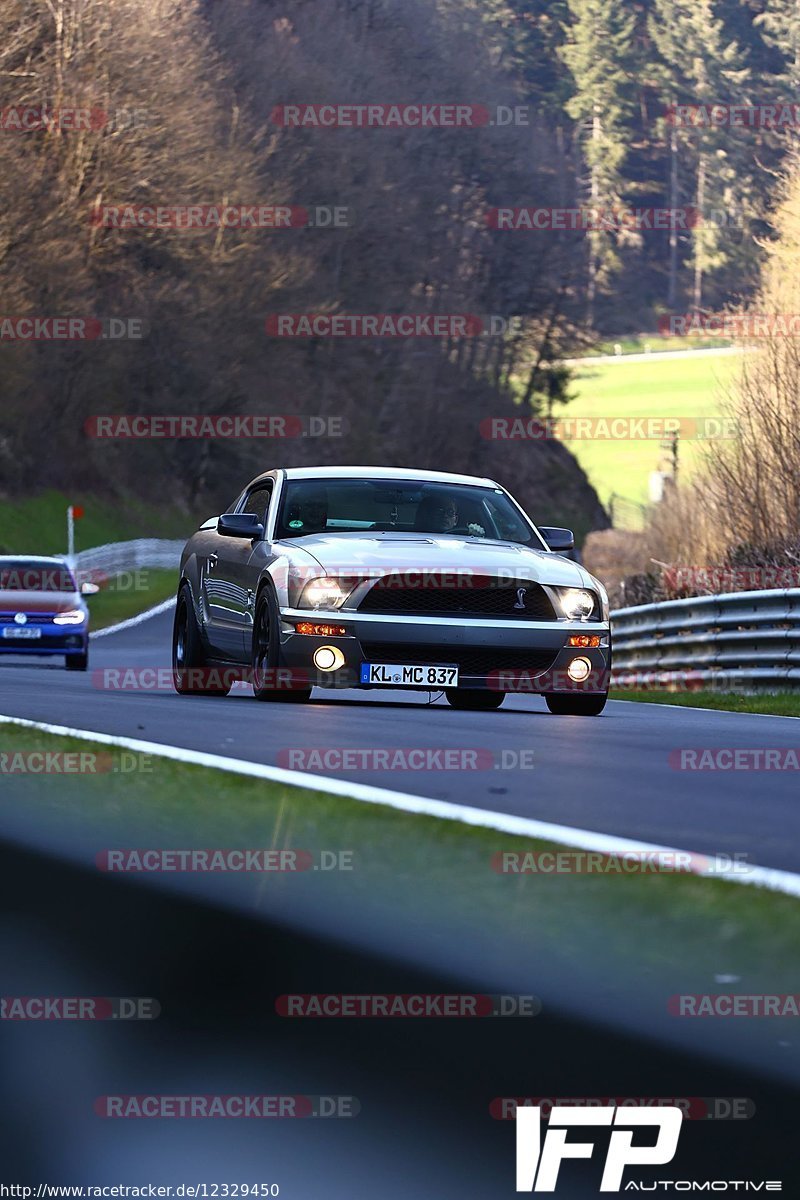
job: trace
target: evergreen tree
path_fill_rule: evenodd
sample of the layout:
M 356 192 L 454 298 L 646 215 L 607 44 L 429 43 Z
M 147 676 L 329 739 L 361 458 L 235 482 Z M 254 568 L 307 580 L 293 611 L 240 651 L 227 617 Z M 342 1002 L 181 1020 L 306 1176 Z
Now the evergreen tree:
M 736 41 L 726 42 L 722 22 L 715 12 L 712 0 L 654 0 L 650 21 L 650 34 L 664 65 L 664 95 L 672 115 L 676 103 L 698 106 L 702 110 L 712 105 L 743 102 L 750 73 Z M 680 157 L 687 162 L 694 178 L 694 205 L 700 217 L 692 232 L 692 254 L 693 268 L 692 301 L 695 310 L 702 306 L 705 274 L 723 266 L 727 257 L 720 226 L 708 217 L 712 212 L 729 213 L 742 210 L 742 198 L 749 194 L 750 173 L 746 164 L 747 132 L 739 127 L 714 126 L 704 120 L 685 125 L 668 114 L 670 129 L 670 207 L 677 206 Z M 676 240 L 672 238 L 670 304 L 675 298 Z
M 622 169 L 629 149 L 625 118 L 630 106 L 630 83 L 632 71 L 634 17 L 615 0 L 568 0 L 572 20 L 559 53 L 573 79 L 573 93 L 566 104 L 567 113 L 579 124 L 589 203 L 592 209 L 611 209 L 620 205 L 624 182 Z M 601 229 L 592 229 L 588 234 L 587 314 L 590 325 L 594 322 L 597 292 L 619 263 L 614 233 Z

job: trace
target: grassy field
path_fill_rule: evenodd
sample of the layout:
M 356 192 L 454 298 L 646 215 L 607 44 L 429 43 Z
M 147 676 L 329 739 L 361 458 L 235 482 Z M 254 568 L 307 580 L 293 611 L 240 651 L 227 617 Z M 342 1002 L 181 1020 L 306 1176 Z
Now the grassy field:
M 123 621 L 148 609 L 175 595 L 178 576 L 177 571 L 161 569 L 143 569 L 110 579 L 97 595 L 86 597 L 90 612 L 90 629 L 95 630 Z
M 700 418 L 718 416 L 725 387 L 734 377 L 738 362 L 736 357 L 722 354 L 654 362 L 626 362 L 624 357 L 611 359 L 608 364 L 577 368 L 572 390 L 575 398 L 557 414 L 569 418 L 660 417 Z M 586 472 L 605 506 L 613 493 L 639 504 L 647 503 L 649 474 L 659 469 L 665 456 L 658 440 L 603 440 L 575 439 L 565 443 Z M 679 469 L 690 472 L 711 442 L 682 440 L 679 451 Z
M 610 695 L 613 699 L 714 709 L 723 711 L 800 717 L 800 693 L 788 693 L 743 695 L 736 693 L 723 693 L 710 691 L 684 692 L 658 691 L 639 691 L 623 689 L 612 689 Z
M 75 523 L 76 551 L 107 543 L 145 537 L 179 538 L 190 535 L 207 514 L 188 517 L 175 510 L 131 500 L 110 502 L 91 495 L 76 494 L 68 496 L 54 490 L 20 501 L 3 500 L 0 504 L 0 553 L 63 554 L 67 552 L 66 511 L 69 504 L 84 506 L 85 517 Z
M 621 989 L 634 989 L 640 1003 L 663 1011 L 666 996 L 680 990 L 706 991 L 716 972 L 734 972 L 746 980 L 749 993 L 765 989 L 778 962 L 786 964 L 781 991 L 800 991 L 800 964 L 793 952 L 800 940 L 800 903 L 787 896 L 726 881 L 666 872 L 498 873 L 493 856 L 558 850 L 554 845 L 264 781 L 172 762 L 155 756 L 148 761 L 114 749 L 0 723 L 0 755 L 39 750 L 95 752 L 108 764 L 101 774 L 6 777 L 0 824 L 5 830 L 17 820 L 69 840 L 90 864 L 103 849 L 118 847 L 309 850 L 316 859 L 322 849 L 348 851 L 351 870 L 205 875 L 205 888 L 225 891 L 234 885 L 248 906 L 320 908 L 345 930 L 349 923 L 384 921 L 412 944 L 440 947 L 453 940 L 488 959 L 500 948 L 539 969 L 544 984 L 551 969 L 595 972 Z M 386 784 L 403 787 L 395 774 Z

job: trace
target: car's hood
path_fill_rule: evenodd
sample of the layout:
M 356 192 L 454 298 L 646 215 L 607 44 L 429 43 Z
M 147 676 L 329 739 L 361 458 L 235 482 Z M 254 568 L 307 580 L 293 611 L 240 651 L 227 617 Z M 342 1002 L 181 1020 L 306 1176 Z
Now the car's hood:
M 386 533 L 373 535 L 321 533 L 294 540 L 299 548 L 312 555 L 324 570 L 341 575 L 350 572 L 357 576 L 361 570 L 366 574 L 427 571 L 434 572 L 468 572 L 480 575 L 526 579 L 558 586 L 589 586 L 593 578 L 577 564 L 551 552 L 534 550 L 514 543 L 492 542 L 443 534 Z
M 0 590 L 0 612 L 13 613 L 19 612 L 30 613 L 58 613 L 85 607 L 84 603 L 79 593 L 40 591 Z

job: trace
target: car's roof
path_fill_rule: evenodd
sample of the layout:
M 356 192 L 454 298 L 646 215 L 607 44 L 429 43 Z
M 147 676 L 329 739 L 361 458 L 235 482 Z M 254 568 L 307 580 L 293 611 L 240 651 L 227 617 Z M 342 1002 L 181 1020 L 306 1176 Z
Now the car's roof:
M 285 473 L 288 479 L 383 478 L 414 481 L 435 482 L 481 486 L 497 487 L 498 485 L 491 479 L 462 474 L 379 466 L 329 466 L 318 467 L 286 468 Z
M 4 562 L 19 562 L 21 561 L 39 564 L 57 565 L 61 567 L 69 567 L 68 562 L 63 558 L 55 556 L 40 556 L 20 553 L 12 555 L 0 555 L 0 565 Z

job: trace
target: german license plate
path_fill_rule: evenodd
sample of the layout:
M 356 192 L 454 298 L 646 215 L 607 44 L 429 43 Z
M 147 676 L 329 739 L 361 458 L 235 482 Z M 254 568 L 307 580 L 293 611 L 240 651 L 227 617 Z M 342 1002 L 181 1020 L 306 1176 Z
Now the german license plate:
M 28 639 L 39 639 L 42 635 L 42 631 L 40 628 L 27 626 L 12 626 L 3 628 L 2 633 L 4 638 L 17 640 Z
M 393 686 L 452 687 L 458 686 L 459 670 L 457 666 L 428 665 L 424 666 L 399 664 L 375 664 L 361 663 L 360 680 L 362 684 Z

